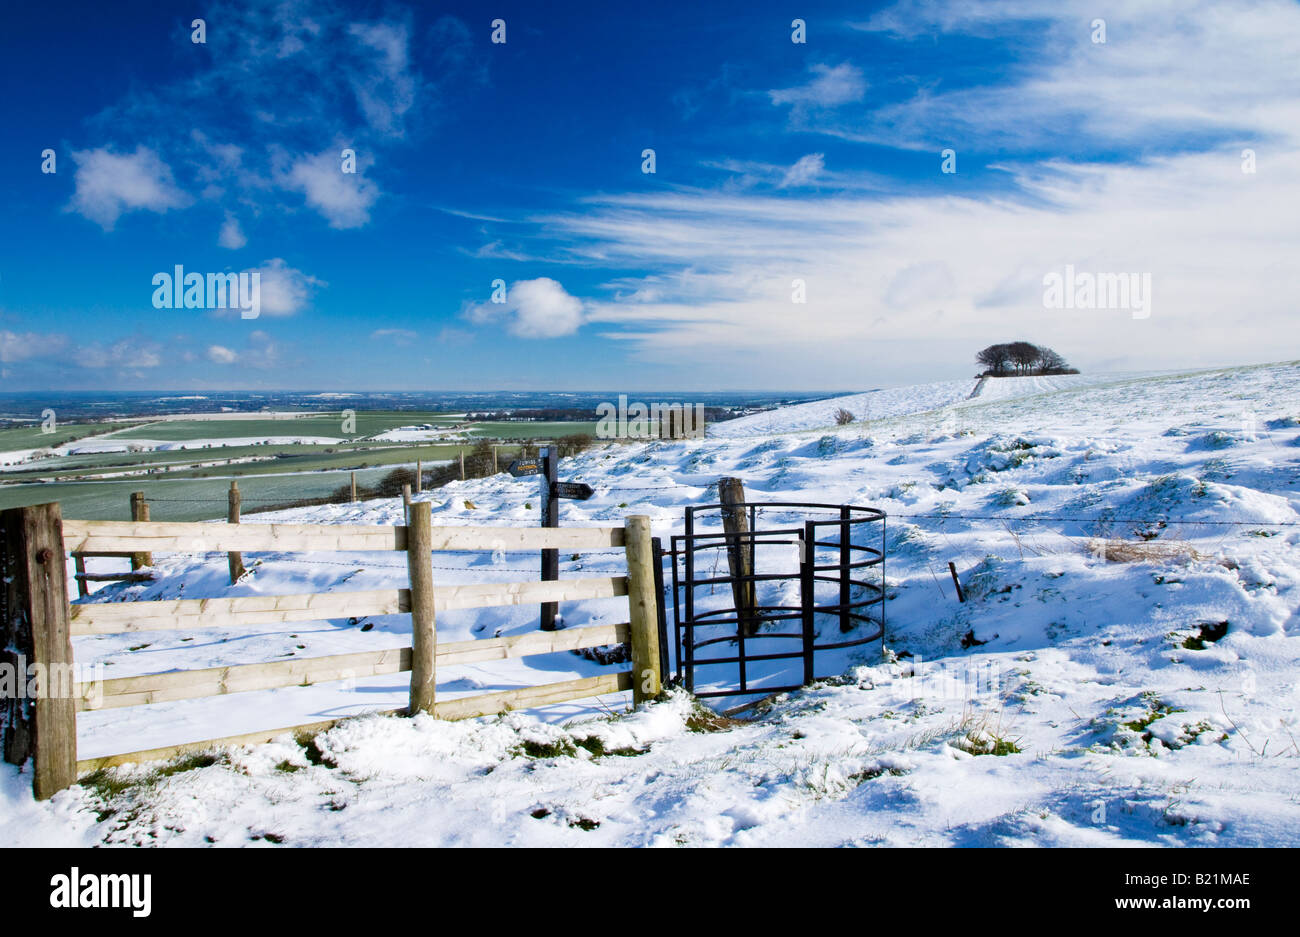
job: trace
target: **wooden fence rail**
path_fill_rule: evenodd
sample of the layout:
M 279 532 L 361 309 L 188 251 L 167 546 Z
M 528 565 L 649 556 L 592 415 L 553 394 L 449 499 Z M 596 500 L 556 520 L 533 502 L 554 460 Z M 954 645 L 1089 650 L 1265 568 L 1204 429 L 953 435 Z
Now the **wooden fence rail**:
M 433 527 L 429 502 L 413 502 L 406 526 L 132 522 L 62 520 L 57 503 L 1 512 L 6 583 L 0 647 L 15 648 L 37 663 L 73 665 L 70 637 L 139 631 L 195 630 L 378 615 L 411 614 L 411 646 L 327 656 L 158 673 L 75 684 L 65 698 L 39 697 L 33 707 L 5 699 L 4 750 L 6 759 L 18 763 L 33 758 L 35 796 L 45 798 L 75 782 L 77 775 L 113 765 L 164 758 L 223 745 L 254 744 L 282 735 L 320 732 L 338 719 L 77 761 L 75 712 L 169 702 L 410 672 L 411 694 L 405 713 L 427 712 L 439 718 L 458 719 L 544 705 L 631 689 L 636 703 L 660 693 L 657 611 L 648 518 L 633 515 L 622 527 L 564 528 Z M 233 572 L 238 553 L 270 551 L 406 551 L 409 587 L 383 590 L 68 605 L 62 555 L 228 552 Z M 576 650 L 616 643 L 631 645 L 631 671 L 447 700 L 435 699 L 437 667 Z M 431 553 L 435 551 L 602 550 L 624 548 L 628 575 L 561 580 L 435 586 Z M 621 597 L 628 596 L 630 622 L 458 642 L 437 642 L 435 616 L 445 610 Z

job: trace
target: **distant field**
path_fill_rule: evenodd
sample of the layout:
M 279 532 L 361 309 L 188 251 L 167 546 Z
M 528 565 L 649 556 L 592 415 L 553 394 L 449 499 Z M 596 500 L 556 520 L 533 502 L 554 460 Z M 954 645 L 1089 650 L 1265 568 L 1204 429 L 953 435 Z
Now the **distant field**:
M 84 438 L 118 428 L 112 440 L 214 441 L 199 448 L 138 452 L 104 452 L 56 457 L 0 470 L 0 509 L 55 500 L 63 503 L 65 516 L 92 519 L 126 518 L 130 492 L 145 491 L 151 502 L 157 499 L 153 512 L 154 519 L 194 520 L 222 517 L 230 478 L 238 478 L 247 506 L 260 500 L 281 501 L 329 495 L 348 482 L 350 471 L 356 470 L 360 484 L 370 484 L 397 467 L 454 462 L 462 451 L 468 454 L 474 443 L 359 441 L 399 427 L 428 424 L 448 425 L 464 418 L 434 411 L 359 411 L 351 442 L 327 444 L 222 445 L 219 440 L 297 436 L 341 438 L 342 419 L 335 413 L 280 419 L 179 419 L 137 424 L 69 424 L 54 434 L 42 434 L 39 425 L 0 431 L 0 449 L 21 450 L 55 446 L 72 438 Z M 595 422 L 523 422 L 495 421 L 475 424 L 468 434 L 476 438 L 554 439 L 595 432 Z M 499 448 L 502 470 L 517 451 L 516 446 L 504 445 Z M 93 476 L 136 471 L 143 473 L 99 479 Z
M 402 426 L 430 423 L 445 425 L 457 421 L 448 414 L 416 411 L 362 411 L 355 415 L 355 431 L 344 434 L 341 415 L 336 413 L 278 419 L 250 420 L 174 420 L 141 424 L 114 435 L 119 439 L 151 439 L 180 442 L 201 439 L 295 436 L 314 436 L 332 438 L 353 438 L 369 436 Z
M 191 521 L 224 518 L 230 479 L 225 477 L 208 479 L 180 479 L 142 478 L 105 482 L 58 483 L 0 486 L 0 509 L 58 501 L 65 517 L 94 520 L 129 520 L 129 497 L 133 491 L 144 491 L 151 504 L 151 520 Z M 298 498 L 326 496 L 349 482 L 349 472 L 278 476 L 258 476 L 238 479 L 242 497 L 246 508 L 254 508 L 258 501 L 286 501 Z M 358 485 L 376 483 L 391 466 L 358 471 Z
M 38 423 L 30 426 L 11 428 L 0 430 L 0 453 L 19 450 L 25 450 L 57 446 L 72 439 L 106 432 L 125 424 L 78 424 L 56 425 L 54 433 L 45 434 Z
M 54 501 L 62 502 L 64 516 L 85 519 L 127 519 L 130 493 L 143 490 L 152 504 L 151 517 L 157 520 L 200 520 L 223 517 L 230 480 L 238 480 L 245 505 L 251 508 L 260 500 L 281 501 L 328 495 L 349 482 L 351 466 L 367 465 L 356 470 L 359 486 L 374 484 L 399 465 L 413 468 L 418 458 L 427 469 L 454 461 L 462 448 L 468 453 L 470 446 L 432 446 L 407 446 L 368 452 L 344 452 L 321 456 L 312 454 L 264 462 L 100 481 L 56 482 L 0 485 L 0 509 Z M 503 445 L 499 450 L 502 472 L 517 449 Z
M 468 435 L 476 437 L 522 439 L 550 439 L 585 434 L 595 436 L 597 426 L 597 422 L 521 422 L 500 421 L 474 423 L 468 431 Z

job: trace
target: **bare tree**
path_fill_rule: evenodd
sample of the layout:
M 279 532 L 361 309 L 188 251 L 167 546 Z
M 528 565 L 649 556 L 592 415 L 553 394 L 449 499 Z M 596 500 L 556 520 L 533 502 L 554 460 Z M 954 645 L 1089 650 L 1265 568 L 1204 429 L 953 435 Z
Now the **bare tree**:
M 976 357 L 977 364 L 983 366 L 985 374 L 1001 375 L 1006 372 L 1009 361 L 1008 345 L 1004 344 L 995 344 L 987 347 L 979 352 Z
M 1011 342 L 1008 348 L 1008 354 L 1011 362 L 1019 374 L 1026 374 L 1035 369 L 1040 356 L 1040 349 L 1031 343 L 1023 341 Z
M 853 413 L 841 407 L 837 409 L 834 417 L 836 425 L 847 425 L 853 423 L 856 419 Z

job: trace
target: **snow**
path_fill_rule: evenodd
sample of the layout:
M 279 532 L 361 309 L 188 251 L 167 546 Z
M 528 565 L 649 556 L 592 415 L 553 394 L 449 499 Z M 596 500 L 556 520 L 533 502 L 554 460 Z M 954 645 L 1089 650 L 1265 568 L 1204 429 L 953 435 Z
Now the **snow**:
M 966 401 L 978 385 L 978 379 L 937 382 L 878 390 L 781 408 L 710 425 L 706 435 L 715 438 L 735 438 L 834 428 L 836 414 L 841 408 L 852 414 L 856 423 L 867 423 L 930 411 Z M 1130 376 L 1101 374 L 1040 377 L 991 378 L 984 384 L 977 399 L 983 401 L 1024 397 L 1119 380 Z
M 1175 374 L 1028 384 L 967 400 L 973 381 L 918 385 L 756 415 L 745 435 L 603 447 L 564 461 L 560 476 L 597 488 L 591 501 L 564 503 L 564 525 L 619 523 L 629 513 L 649 514 L 658 537 L 681 531 L 684 506 L 713 501 L 708 485 L 724 474 L 743 477 L 751 501 L 808 500 L 878 506 L 888 511 L 888 649 L 876 643 L 826 654 L 818 667 L 833 678 L 758 706 L 742 721 L 702 732 L 697 708 L 683 693 L 628 713 L 626 694 L 467 722 L 363 716 L 317 737 L 311 749 L 290 740 L 228 752 L 219 763 L 162 777 L 127 768 L 141 783 L 111 797 L 85 785 L 35 805 L 17 768 L 0 771 L 0 838 L 7 842 L 327 845 L 1297 845 L 1300 835 L 1295 799 L 1300 659 L 1300 363 Z M 404 706 L 407 682 L 400 676 L 79 714 L 81 757 Z M 302 623 L 292 631 L 166 632 L 75 639 L 77 658 L 114 676 L 405 645 L 410 622 L 393 617 Z M 229 586 L 224 555 L 159 557 L 156 583 L 97 589 L 91 601 L 384 588 L 404 581 L 401 554 L 264 554 L 246 581 Z M 537 524 L 535 480 L 502 476 L 452 484 L 432 494 L 436 524 Z M 439 670 L 439 698 L 621 670 L 569 653 Z M 534 555 L 436 554 L 436 583 L 534 578 Z M 438 618 L 439 639 L 457 641 L 535 629 L 535 608 L 450 611 Z M 255 515 L 247 522 L 399 523 L 400 503 L 379 501 Z M 625 620 L 622 599 L 562 605 L 567 626 Z M 601 575 L 621 568 L 617 552 L 564 560 L 561 575 Z M 825 430 L 824 417 L 854 399 L 870 422 Z M 968 601 L 956 601 L 947 562 L 959 568 Z M 785 683 L 774 664 L 757 679 Z

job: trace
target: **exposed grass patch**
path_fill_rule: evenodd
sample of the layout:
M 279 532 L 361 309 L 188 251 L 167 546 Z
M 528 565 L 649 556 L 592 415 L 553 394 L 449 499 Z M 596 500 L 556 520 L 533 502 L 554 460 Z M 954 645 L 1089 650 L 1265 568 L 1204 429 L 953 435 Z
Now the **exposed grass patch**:
M 955 741 L 955 746 L 973 755 L 985 755 L 1004 756 L 1021 753 L 1022 749 L 1017 745 L 1018 739 L 1013 740 L 1003 736 L 996 735 L 981 731 L 971 731 Z
M 296 743 L 303 748 L 305 757 L 310 764 L 334 769 L 338 765 L 323 752 L 318 745 L 314 735 L 301 735 L 294 738 Z
M 630 757 L 645 754 L 648 749 L 640 749 L 633 747 L 625 747 L 609 749 L 605 747 L 604 743 L 598 736 L 588 736 L 573 740 L 577 746 L 586 750 L 594 757 L 605 757 L 609 756 L 620 757 Z
M 1207 642 L 1215 643 L 1227 634 L 1230 622 L 1226 621 L 1201 623 L 1198 628 L 1198 633 L 1187 637 L 1182 643 L 1183 648 L 1193 650 L 1204 650 Z
M 228 756 L 224 753 L 211 750 L 184 755 L 154 769 L 144 772 L 125 770 L 119 766 L 99 769 L 81 778 L 78 783 L 90 792 L 101 802 L 102 806 L 97 812 L 98 819 L 102 821 L 117 813 L 117 809 L 108 805 L 124 795 L 148 790 L 167 778 L 195 770 L 228 763 Z
M 573 740 L 564 737 L 548 742 L 543 742 L 532 740 L 525 740 L 511 750 L 511 754 L 517 756 L 521 755 L 532 759 L 550 759 L 564 757 L 576 757 L 577 749 Z
M 853 773 L 848 776 L 850 781 L 859 784 L 885 776 L 903 776 L 909 773 L 905 770 L 900 768 L 892 768 L 874 767 Z
M 688 731 L 698 733 L 727 731 L 745 724 L 745 721 L 718 714 L 697 701 L 685 722 L 685 726 Z

